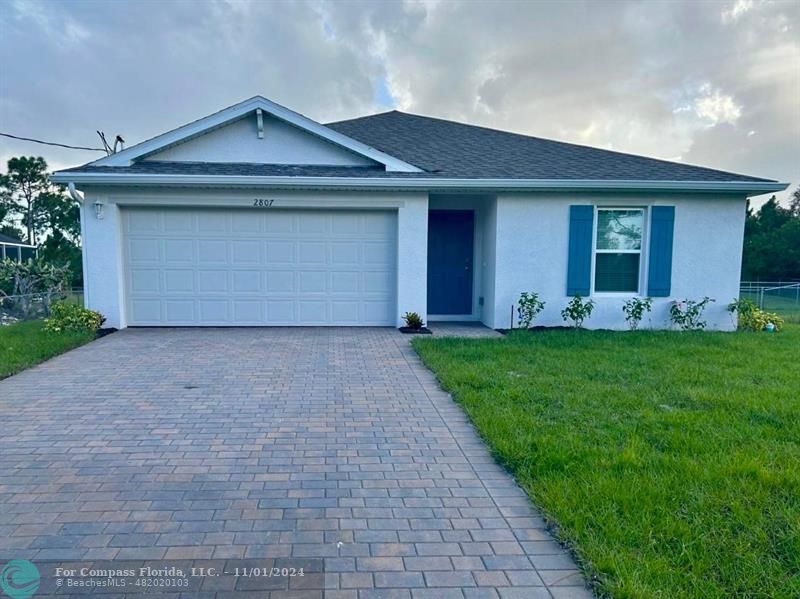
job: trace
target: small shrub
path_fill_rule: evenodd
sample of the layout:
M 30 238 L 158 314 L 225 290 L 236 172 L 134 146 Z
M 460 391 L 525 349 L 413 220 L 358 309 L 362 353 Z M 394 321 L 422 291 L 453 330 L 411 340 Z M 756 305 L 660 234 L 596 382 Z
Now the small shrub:
M 517 307 L 519 326 L 526 329 L 530 328 L 537 315 L 544 309 L 545 302 L 540 300 L 537 292 L 522 292 Z
M 402 317 L 405 322 L 407 327 L 411 329 L 417 330 L 424 327 L 424 323 L 422 317 L 418 313 L 414 312 L 406 312 Z
M 762 310 L 751 300 L 742 298 L 732 301 L 727 307 L 727 311 L 737 316 L 737 324 L 739 329 L 759 332 L 765 330 L 768 323 L 772 323 L 775 327 L 775 331 L 778 332 L 783 328 L 784 323 L 784 319 L 776 313 L 770 313 Z
M 590 317 L 594 307 L 594 301 L 590 299 L 585 301 L 580 295 L 576 295 L 570 300 L 565 308 L 561 312 L 562 319 L 565 321 L 572 321 L 573 327 L 577 329 L 582 327 L 584 320 Z
M 627 322 L 630 329 L 634 331 L 638 329 L 640 323 L 645 313 L 649 313 L 652 308 L 653 301 L 651 297 L 642 298 L 634 297 L 625 302 L 622 309 L 625 315 L 626 322 Z
M 706 296 L 700 301 L 685 299 L 681 301 L 674 301 L 670 307 L 670 321 L 684 331 L 693 330 L 703 330 L 707 325 L 706 321 L 702 319 L 702 315 L 707 305 L 715 300 Z
M 81 331 L 94 332 L 98 330 L 105 321 L 105 318 L 98 312 L 84 308 L 74 303 L 63 301 L 52 303 L 51 310 L 51 317 L 45 320 L 45 331 L 57 333 L 67 331 Z

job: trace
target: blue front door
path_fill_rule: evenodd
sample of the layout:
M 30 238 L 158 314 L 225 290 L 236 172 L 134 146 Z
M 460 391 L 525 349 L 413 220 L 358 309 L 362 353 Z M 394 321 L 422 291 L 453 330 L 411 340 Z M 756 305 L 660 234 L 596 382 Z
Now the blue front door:
M 436 315 L 471 315 L 472 309 L 474 213 L 471 211 L 441 210 L 430 210 L 429 215 L 428 242 L 428 313 Z

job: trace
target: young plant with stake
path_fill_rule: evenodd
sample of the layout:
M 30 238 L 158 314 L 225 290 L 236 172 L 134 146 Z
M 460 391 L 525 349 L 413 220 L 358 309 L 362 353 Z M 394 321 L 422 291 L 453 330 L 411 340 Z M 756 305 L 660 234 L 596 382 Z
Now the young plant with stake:
M 594 301 L 590 299 L 584 301 L 581 295 L 576 295 L 570 300 L 565 308 L 561 312 L 562 319 L 565 321 L 572 321 L 572 325 L 576 330 L 582 327 L 584 320 L 590 317 L 595 305 Z
M 650 312 L 652 308 L 653 300 L 649 297 L 644 298 L 634 297 L 625 302 L 622 309 L 629 327 L 633 331 L 638 330 L 639 325 L 645 314 Z
M 701 301 L 685 299 L 681 301 L 674 301 L 670 307 L 670 321 L 684 331 L 705 329 L 707 322 L 701 318 L 706 306 L 715 300 L 706 296 Z
M 540 300 L 537 292 L 522 292 L 517 306 L 518 320 L 520 328 L 529 329 L 537 316 L 544 309 L 545 302 Z

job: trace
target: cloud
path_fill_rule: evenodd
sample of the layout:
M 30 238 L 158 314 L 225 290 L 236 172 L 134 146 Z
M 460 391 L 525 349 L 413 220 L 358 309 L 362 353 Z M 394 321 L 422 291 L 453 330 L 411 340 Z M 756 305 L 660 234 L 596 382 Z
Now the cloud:
M 498 3 L 494 2 L 387 2 L 349 1 L 269 2 L 236 0 L 159 3 L 122 2 L 96 3 L 39 0 L 0 4 L 0 130 L 82 145 L 96 145 L 94 129 L 122 134 L 130 144 L 259 93 L 321 121 L 352 117 L 390 107 L 536 135 L 798 182 L 800 170 L 800 3 L 785 0 L 712 2 L 651 1 Z M 0 141 L 0 160 L 17 153 L 42 153 L 58 167 L 83 162 L 92 156 Z
M 702 94 L 695 99 L 694 106 L 694 110 L 698 117 L 708 120 L 712 126 L 720 123 L 735 124 L 741 115 L 742 111 L 741 106 L 737 105 L 731 96 L 723 94 L 718 90 L 712 92 L 711 87 L 709 84 L 703 86 Z

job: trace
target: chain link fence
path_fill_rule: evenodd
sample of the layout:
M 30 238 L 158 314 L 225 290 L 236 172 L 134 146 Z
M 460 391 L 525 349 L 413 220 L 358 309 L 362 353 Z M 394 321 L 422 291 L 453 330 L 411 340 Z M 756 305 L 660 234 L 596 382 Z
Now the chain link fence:
M 56 301 L 71 301 L 83 306 L 83 293 L 81 289 L 70 289 L 68 290 L 54 290 L 49 292 L 18 295 L 0 295 L 0 326 L 22 321 L 43 319 L 49 316 L 51 304 Z
M 750 299 L 763 310 L 777 313 L 782 316 L 788 321 L 795 322 L 800 322 L 800 281 L 742 281 L 740 288 L 740 298 Z

